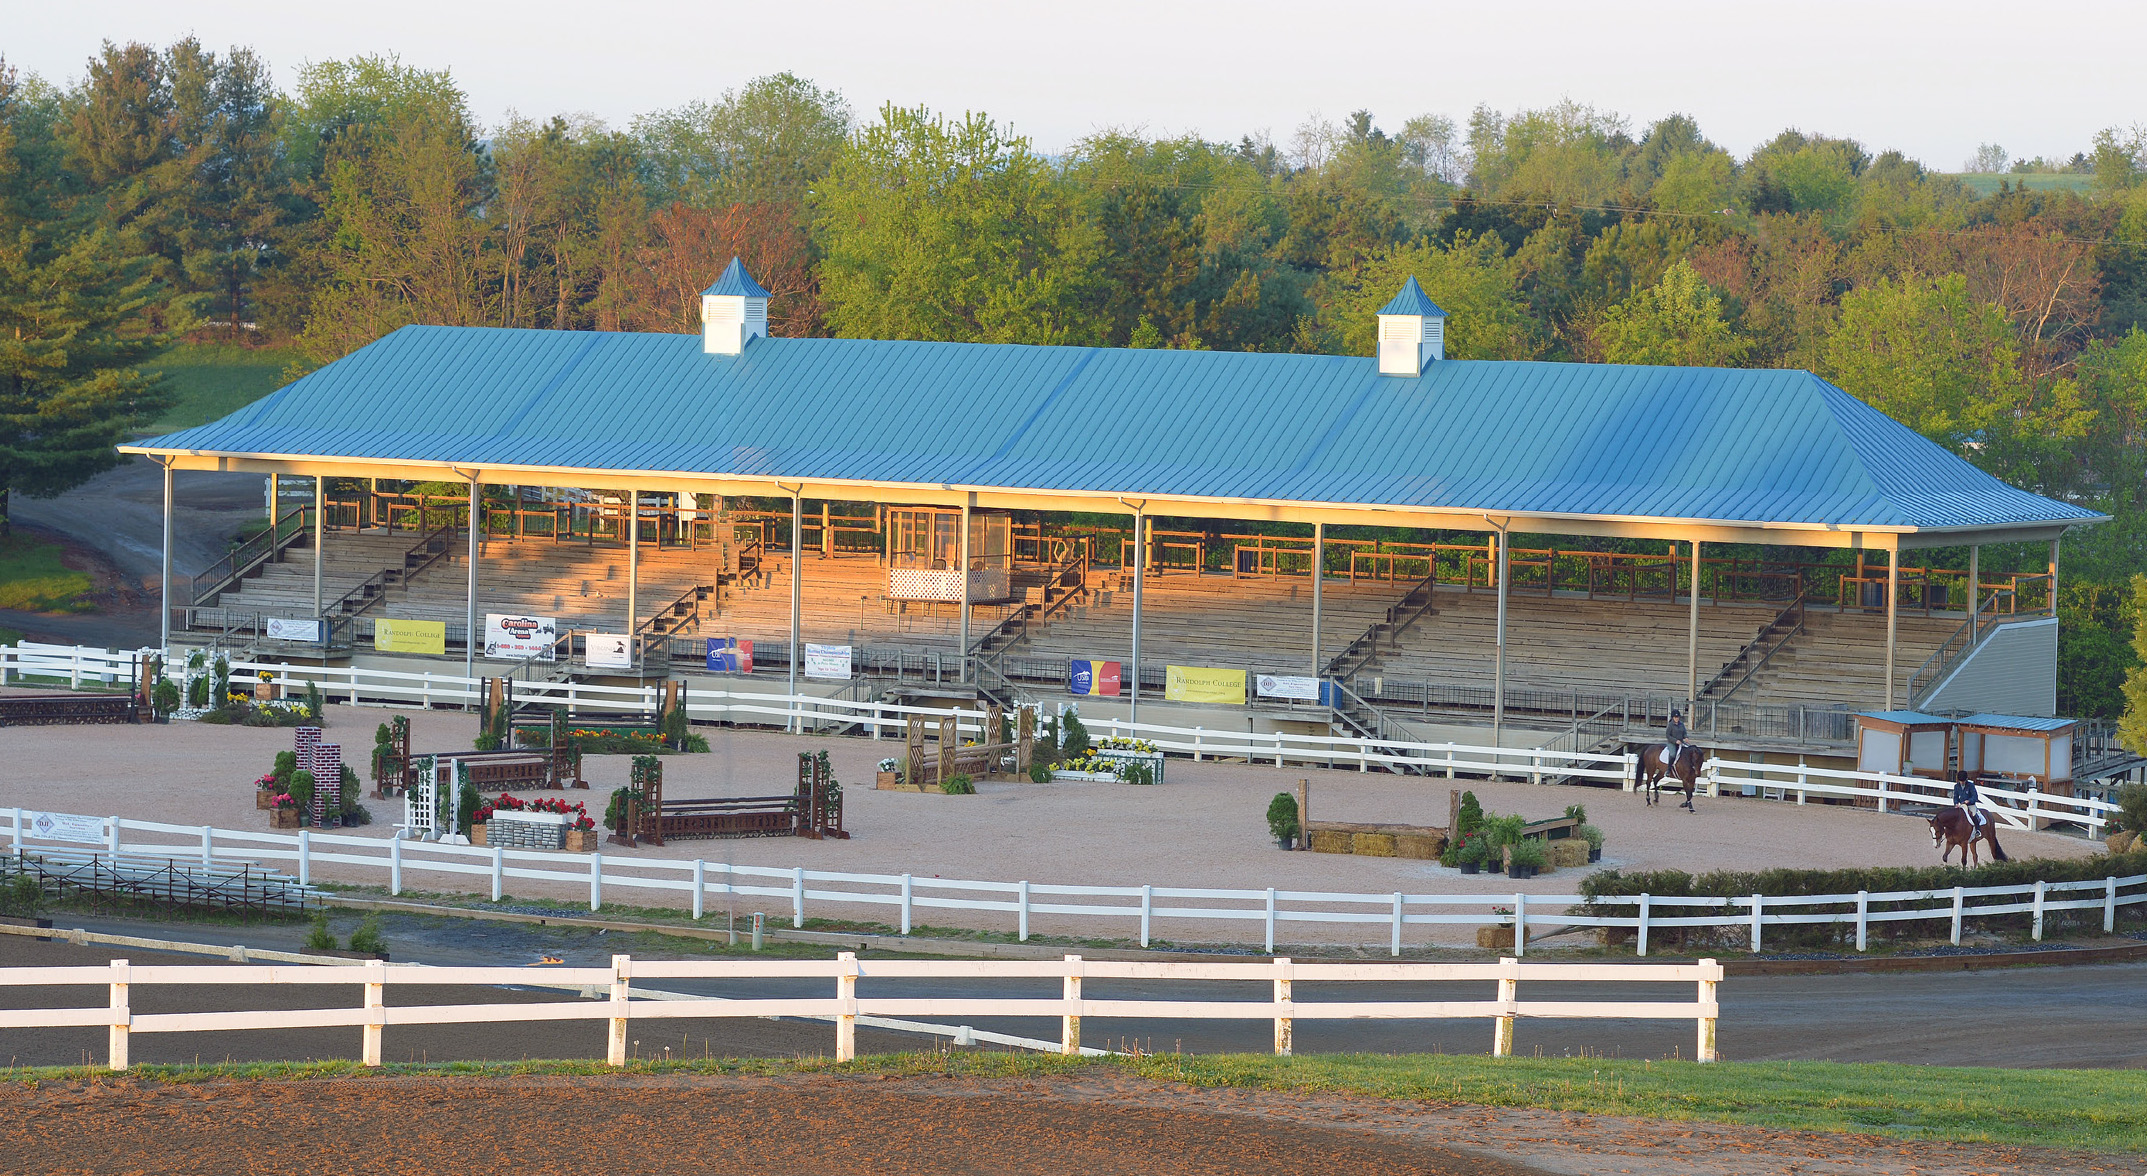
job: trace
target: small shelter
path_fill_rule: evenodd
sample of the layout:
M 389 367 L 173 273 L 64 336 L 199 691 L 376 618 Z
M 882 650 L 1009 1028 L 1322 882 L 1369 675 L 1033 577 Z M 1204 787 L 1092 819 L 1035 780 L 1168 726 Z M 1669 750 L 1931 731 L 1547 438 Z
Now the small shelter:
M 2076 719 L 1977 714 L 1956 721 L 1961 769 L 1974 775 L 2038 781 L 2043 790 L 2071 796 Z
M 983 603 L 1011 600 L 1012 516 L 1008 511 L 948 509 L 928 506 L 899 506 L 887 510 L 888 596 L 894 600 Z M 963 518 L 967 516 L 967 543 L 963 543 Z M 966 561 L 967 573 L 966 592 L 962 570 Z
M 1946 778 L 1953 756 L 1956 720 L 1915 711 L 1893 710 L 1857 714 L 1857 770 L 1864 772 Z

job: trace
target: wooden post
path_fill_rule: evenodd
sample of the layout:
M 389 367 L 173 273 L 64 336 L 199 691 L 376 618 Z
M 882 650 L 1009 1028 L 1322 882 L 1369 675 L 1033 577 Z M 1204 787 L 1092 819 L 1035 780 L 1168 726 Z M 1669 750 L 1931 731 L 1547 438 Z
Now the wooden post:
M 613 1067 L 623 1067 L 627 1060 L 627 1027 L 631 965 L 630 956 L 623 954 L 613 956 L 613 979 L 610 989 L 610 1013 L 607 1052 L 607 1064 Z
M 833 553 L 830 507 L 829 503 L 824 501 L 821 510 L 820 526 L 822 554 L 824 558 L 831 557 Z
M 938 753 L 938 774 L 935 783 L 943 786 L 955 773 L 959 741 L 958 723 L 955 716 L 950 712 L 941 719 L 939 732 Z
M 1081 957 L 1070 955 L 1064 958 L 1067 970 L 1064 978 L 1062 995 L 1067 1006 L 1062 1015 L 1062 1030 L 1061 1053 L 1066 1056 L 1078 1056 L 1080 1052 L 1081 1018 L 1077 1011 L 1082 993 L 1082 968 Z
M 385 970 L 383 962 L 376 959 L 364 965 L 367 978 L 364 988 L 364 1005 L 370 1019 L 362 1026 L 361 1063 L 369 1068 L 382 1065 L 382 1041 L 384 1021 L 370 1018 L 384 1017 L 384 992 Z
M 1301 778 L 1296 788 L 1299 813 L 1300 844 L 1303 849 L 1310 850 L 1310 825 L 1309 806 L 1310 788 L 1309 779 Z
M 1292 981 L 1294 973 L 1292 961 L 1289 957 L 1274 958 L 1273 1000 L 1277 1006 L 1286 1006 L 1292 1001 Z M 1293 1048 L 1293 1018 L 1283 1008 L 1279 1007 L 1273 1023 L 1273 1043 L 1275 1056 L 1291 1056 Z
M 1027 778 L 1033 766 L 1036 712 L 1033 707 L 1023 706 L 1018 708 L 1016 727 L 1016 765 L 1018 776 Z
M 1517 958 L 1507 957 L 1498 961 L 1505 973 L 1498 981 L 1497 998 L 1502 1007 L 1502 1014 L 1496 1018 L 1493 1053 L 1493 1057 L 1506 1057 L 1512 1055 L 1515 1018 L 1511 1014 L 1512 1007 L 1517 998 Z
M 924 762 L 924 720 L 912 715 L 907 721 L 906 742 L 906 760 L 905 783 L 920 790 L 923 786 Z

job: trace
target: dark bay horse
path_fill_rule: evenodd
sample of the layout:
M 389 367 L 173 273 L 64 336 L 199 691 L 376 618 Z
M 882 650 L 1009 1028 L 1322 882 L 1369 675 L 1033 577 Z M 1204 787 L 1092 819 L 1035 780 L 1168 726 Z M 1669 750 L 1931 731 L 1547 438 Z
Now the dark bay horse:
M 1943 865 L 1956 847 L 1962 852 L 1962 865 L 1980 864 L 1976 861 L 1975 841 L 1980 840 L 1988 842 L 1993 860 L 2001 862 L 2010 860 L 1995 836 L 1997 821 L 1988 819 L 1980 826 L 1975 825 L 1958 804 L 1937 811 L 1927 818 L 1933 833 L 1934 847 L 1943 847 L 1941 860 Z
M 1640 788 L 1648 805 L 1659 804 L 1662 782 L 1666 779 L 1682 784 L 1686 800 L 1679 806 L 1695 813 L 1696 782 L 1703 768 L 1704 755 L 1696 744 L 1686 741 L 1673 764 L 1663 763 L 1664 748 L 1652 746 L 1642 753 L 1639 767 Z

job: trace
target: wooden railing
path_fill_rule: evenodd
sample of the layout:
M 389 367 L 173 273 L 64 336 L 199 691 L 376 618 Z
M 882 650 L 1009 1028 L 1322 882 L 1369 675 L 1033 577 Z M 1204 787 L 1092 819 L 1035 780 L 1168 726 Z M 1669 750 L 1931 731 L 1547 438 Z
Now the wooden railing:
M 286 549 L 306 536 L 311 507 L 299 506 L 285 513 L 271 526 L 242 543 L 191 580 L 187 605 L 202 605 L 205 599 L 219 594 L 260 566 L 275 559 Z M 179 602 L 170 602 L 175 608 Z

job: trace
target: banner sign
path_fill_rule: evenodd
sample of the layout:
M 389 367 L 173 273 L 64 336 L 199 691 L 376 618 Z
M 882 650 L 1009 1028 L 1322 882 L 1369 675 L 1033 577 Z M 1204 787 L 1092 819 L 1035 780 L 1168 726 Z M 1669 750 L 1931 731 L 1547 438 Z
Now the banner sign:
M 1169 665 L 1167 669 L 1165 699 L 1172 701 L 1242 705 L 1246 703 L 1247 672 L 1241 669 L 1230 669 Z
M 107 843 L 103 818 L 83 815 L 38 812 L 21 814 L 27 824 L 28 835 L 41 840 L 58 840 L 102 844 Z
M 557 660 L 553 647 L 557 637 L 556 618 L 521 614 L 486 614 L 484 656 L 488 658 L 549 661 Z
M 1069 693 L 1076 695 L 1117 696 L 1121 691 L 1121 663 L 1113 661 L 1072 660 L 1070 664 L 1069 681 Z
M 806 677 L 811 678 L 848 680 L 852 675 L 852 647 L 848 645 L 825 645 L 808 643 L 805 647 L 804 669 Z
M 375 619 L 373 640 L 375 651 L 438 655 L 445 655 L 446 622 L 387 618 Z
M 713 673 L 740 673 L 749 674 L 753 672 L 753 642 L 749 639 L 723 638 L 712 637 L 707 639 L 706 650 L 706 670 Z
M 267 618 L 266 623 L 266 635 L 269 639 L 305 642 L 320 642 L 320 622 L 316 619 Z
M 585 660 L 588 667 L 595 668 L 611 668 L 630 669 L 633 663 L 632 642 L 628 634 L 588 633 L 585 639 Z
M 1322 681 L 1316 677 L 1267 674 L 1259 674 L 1256 679 L 1256 692 L 1258 697 L 1313 702 L 1322 701 Z

